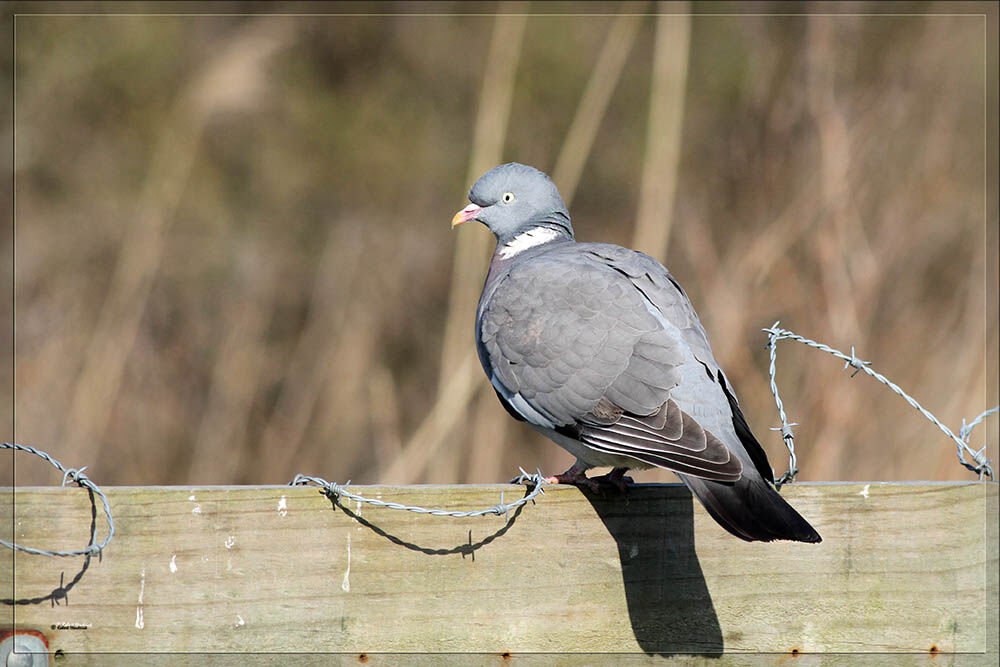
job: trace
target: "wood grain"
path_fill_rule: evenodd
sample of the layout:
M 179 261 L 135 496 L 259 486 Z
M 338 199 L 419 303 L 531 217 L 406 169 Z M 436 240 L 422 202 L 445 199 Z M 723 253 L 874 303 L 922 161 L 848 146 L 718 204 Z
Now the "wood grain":
M 721 530 L 680 485 L 636 486 L 627 499 L 591 497 L 570 486 L 549 487 L 537 503 L 505 517 L 442 518 L 347 503 L 337 509 L 313 487 L 123 487 L 106 489 L 119 531 L 100 561 L 93 558 L 72 586 L 85 561 L 15 554 L 0 561 L 1 597 L 42 600 L 3 608 L 2 626 L 42 630 L 54 652 L 226 653 L 321 652 L 367 653 L 487 653 L 495 665 L 505 651 L 524 661 L 527 654 L 632 654 L 637 657 L 689 654 L 750 658 L 750 653 L 819 654 L 909 653 L 922 660 L 935 647 L 939 661 L 997 662 L 997 485 L 993 483 L 840 483 L 791 485 L 782 492 L 823 535 L 822 545 L 743 543 Z M 87 544 L 92 510 L 86 491 L 72 488 L 6 488 L 0 530 L 24 544 L 55 549 L 79 548 Z M 354 492 L 404 503 L 453 509 L 483 508 L 523 495 L 523 486 L 460 486 L 353 487 Z M 47 599 L 63 577 L 66 599 Z

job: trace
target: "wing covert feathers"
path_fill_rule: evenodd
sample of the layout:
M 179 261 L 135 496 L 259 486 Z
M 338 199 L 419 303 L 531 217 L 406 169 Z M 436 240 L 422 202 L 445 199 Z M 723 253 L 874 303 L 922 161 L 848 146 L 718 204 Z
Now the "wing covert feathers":
M 582 424 L 579 433 L 580 441 L 599 452 L 628 456 L 650 465 L 720 482 L 731 482 L 739 480 L 743 469 L 741 463 L 719 439 L 703 428 L 689 415 L 681 410 L 673 400 L 668 400 L 654 414 L 643 416 L 625 413 L 615 422 L 607 424 Z

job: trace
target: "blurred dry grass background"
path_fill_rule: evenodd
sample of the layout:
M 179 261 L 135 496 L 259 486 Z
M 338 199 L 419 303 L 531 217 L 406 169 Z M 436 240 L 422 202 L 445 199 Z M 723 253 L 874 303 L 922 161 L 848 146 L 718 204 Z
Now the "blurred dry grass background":
M 16 414 L 16 432 L 6 412 L 4 431 L 111 485 L 287 483 L 297 471 L 356 482 L 497 482 L 510 477 L 518 465 L 560 473 L 572 458 L 503 413 L 474 358 L 472 322 L 492 238 L 483 227 L 448 228 L 473 179 L 496 162 L 518 160 L 553 173 L 569 203 L 578 238 L 632 245 L 662 258 L 686 287 L 778 473 L 786 466 L 768 382 L 764 327 L 774 323 L 866 358 L 953 428 L 997 402 L 996 5 L 872 4 L 818 6 L 780 5 L 694 5 L 695 16 L 491 16 L 494 5 L 352 6 L 382 16 L 18 16 L 16 22 L 16 129 L 4 124 L 16 148 L 15 266 L 5 237 L 4 268 L 14 279 L 16 381 L 3 385 Z M 796 429 L 802 480 L 970 479 L 946 438 L 880 384 L 844 373 L 834 358 L 784 342 L 779 349 L 779 386 Z M 504 12 L 684 12 L 687 5 L 503 5 Z M 53 483 L 53 471 L 24 455 L 18 459 L 17 484 Z M 997 458 L 997 420 L 993 417 L 973 434 Z M 5 17 L 46 8 L 7 4 Z M 673 475 L 652 471 L 638 479 L 673 481 Z M 984 91 L 984 49 L 992 84 Z M 317 7 L 282 5 L 288 13 Z

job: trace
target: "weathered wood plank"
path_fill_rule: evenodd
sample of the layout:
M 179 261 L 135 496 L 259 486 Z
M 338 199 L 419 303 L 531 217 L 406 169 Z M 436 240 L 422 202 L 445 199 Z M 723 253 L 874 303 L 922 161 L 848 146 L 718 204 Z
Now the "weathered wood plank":
M 589 498 L 573 487 L 550 487 L 537 503 L 510 517 L 440 518 L 365 506 L 336 509 L 312 487 L 107 488 L 119 532 L 99 563 L 94 558 L 63 601 L 4 606 L 4 625 L 43 630 L 52 648 L 67 652 L 332 652 L 359 653 L 480 652 L 493 663 L 504 653 L 593 653 L 655 655 L 779 653 L 910 653 L 921 662 L 935 646 L 938 662 L 997 660 L 997 485 L 993 483 L 873 484 L 795 484 L 783 492 L 825 537 L 822 545 L 742 543 L 721 530 L 679 485 L 641 486 L 627 500 Z M 22 543 L 57 549 L 79 548 L 87 543 L 92 509 L 85 491 L 69 488 L 20 488 L 4 491 L 0 530 Z M 0 562 L 1 597 L 39 598 L 78 575 L 84 561 L 17 554 Z M 487 507 L 523 493 L 521 486 L 459 486 L 359 487 L 361 493 L 406 503 L 455 509 Z

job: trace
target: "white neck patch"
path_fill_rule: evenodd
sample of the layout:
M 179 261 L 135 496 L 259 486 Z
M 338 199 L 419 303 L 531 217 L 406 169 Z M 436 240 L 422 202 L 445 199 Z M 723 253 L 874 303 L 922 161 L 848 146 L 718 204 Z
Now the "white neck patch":
M 529 248 L 543 244 L 559 236 L 560 233 L 550 228 L 538 226 L 518 235 L 508 243 L 503 246 L 499 253 L 500 257 L 505 258 L 510 258 Z

